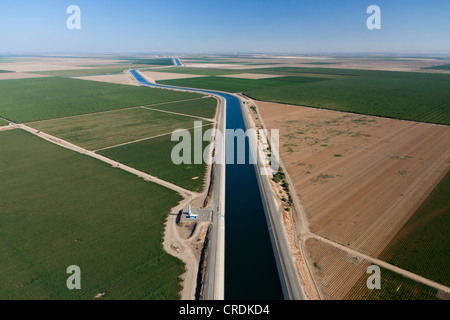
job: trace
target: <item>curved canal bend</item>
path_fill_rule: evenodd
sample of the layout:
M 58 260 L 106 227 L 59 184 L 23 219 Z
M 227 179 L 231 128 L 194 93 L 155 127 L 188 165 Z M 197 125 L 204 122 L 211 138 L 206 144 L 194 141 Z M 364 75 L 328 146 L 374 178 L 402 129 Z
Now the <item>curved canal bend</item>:
M 278 300 L 283 299 L 283 294 L 268 229 L 261 197 L 253 164 L 226 164 L 225 217 L 225 300 Z M 162 85 L 150 83 L 135 70 L 130 70 L 130 72 L 140 84 L 157 88 L 176 89 L 211 94 L 222 97 L 226 100 L 226 127 L 233 130 L 242 129 L 246 131 L 239 99 L 232 95 L 215 91 Z M 245 149 L 248 160 L 248 142 Z M 229 139 L 225 139 L 228 145 Z

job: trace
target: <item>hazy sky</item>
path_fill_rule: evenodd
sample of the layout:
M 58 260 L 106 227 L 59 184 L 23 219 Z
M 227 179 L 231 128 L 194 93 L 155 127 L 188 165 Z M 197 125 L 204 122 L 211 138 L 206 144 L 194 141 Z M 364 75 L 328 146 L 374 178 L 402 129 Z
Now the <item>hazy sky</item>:
M 242 52 L 310 53 L 319 52 L 450 52 L 450 0 L 288 0 L 272 1 L 264 0 L 123 0 L 119 1 L 107 0 L 0 0 L 0 53 L 61 52 L 69 53 L 86 52 L 183 52 L 191 53 Z M 369 16 L 366 12 L 368 6 L 374 4 L 381 8 L 381 30 L 367 30 L 366 21 Z M 66 13 L 67 7 L 74 4 L 81 8 L 81 30 L 69 30 L 66 26 L 66 20 L 70 15 Z

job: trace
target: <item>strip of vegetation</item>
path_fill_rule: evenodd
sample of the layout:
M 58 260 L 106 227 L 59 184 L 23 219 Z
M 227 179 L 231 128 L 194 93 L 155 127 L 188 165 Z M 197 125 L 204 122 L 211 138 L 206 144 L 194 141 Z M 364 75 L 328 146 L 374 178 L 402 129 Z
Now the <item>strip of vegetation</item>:
M 286 181 L 286 177 L 284 172 L 283 172 L 282 168 L 279 168 L 278 172 L 274 174 L 272 180 L 276 183 L 280 185 L 285 193 L 285 195 L 283 195 L 281 199 L 283 203 L 283 206 L 286 211 L 290 211 L 293 203 L 292 198 L 290 191 L 290 187 L 288 182 Z
M 70 77 L 83 76 L 100 75 L 117 74 L 124 73 L 122 72 L 128 68 L 125 67 L 116 67 L 112 68 L 95 68 L 87 69 L 65 70 L 44 71 L 34 72 L 33 73 L 37 74 L 53 76 Z

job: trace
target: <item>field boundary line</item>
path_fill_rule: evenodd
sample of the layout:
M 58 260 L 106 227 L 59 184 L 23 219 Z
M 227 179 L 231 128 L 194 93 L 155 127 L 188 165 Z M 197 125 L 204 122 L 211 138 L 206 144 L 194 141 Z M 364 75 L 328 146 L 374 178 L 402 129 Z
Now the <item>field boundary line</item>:
M 175 104 L 175 103 L 191 101 L 197 100 L 204 99 L 204 97 L 200 97 L 198 98 L 194 98 L 181 100 L 168 102 L 159 103 L 146 105 L 140 106 L 141 107 L 147 107 L 160 105 L 171 104 Z M 205 97 L 207 97 L 206 95 Z
M 60 120 L 86 116 L 99 114 L 117 112 L 127 110 L 136 109 L 141 107 L 139 106 L 136 106 L 132 107 L 128 107 L 117 109 L 101 111 L 83 114 L 68 116 L 61 117 L 49 119 L 40 120 L 34 121 L 26 122 L 23 124 L 33 124 L 38 123 L 51 121 L 56 120 Z
M 144 106 L 140 107 L 140 108 L 149 110 L 154 111 L 167 113 L 177 115 L 189 117 L 200 119 L 214 123 L 214 118 L 210 118 L 212 119 L 197 116 L 180 113 L 171 111 L 163 110 L 159 109 L 151 108 Z
M 174 184 L 151 175 L 136 169 L 123 164 L 117 161 L 108 158 L 68 142 L 23 124 L 18 124 L 18 128 L 19 128 L 47 141 L 70 150 L 86 155 L 111 165 L 112 167 L 121 169 L 142 178 L 146 181 L 150 181 L 163 186 L 176 192 L 180 194 L 184 197 L 195 197 L 199 195 L 198 193 L 183 188 Z
M 406 277 L 414 281 L 419 282 L 433 288 L 443 292 L 450 293 L 450 288 L 444 285 L 423 277 L 419 275 L 401 268 L 379 259 L 370 256 L 345 246 L 336 242 L 313 233 L 311 233 L 305 237 L 304 242 L 311 238 L 324 242 L 350 254 L 358 256 L 370 262 L 389 270 Z
M 173 101 L 161 103 L 151 104 L 149 105 L 126 107 L 116 109 L 100 111 L 88 113 L 69 116 L 59 117 L 48 119 L 38 120 L 26 122 L 23 123 L 30 124 L 31 124 L 43 122 L 55 120 L 66 119 L 91 115 L 107 113 L 116 112 L 146 107 L 149 106 L 153 106 L 169 104 L 194 100 L 203 99 L 203 97 L 198 98 L 188 99 L 183 100 Z M 8 121 L 10 120 L 5 119 L 4 120 Z
M 95 150 L 92 152 L 96 152 L 104 150 L 110 149 L 121 146 L 139 142 L 156 138 L 163 136 L 164 136 L 174 133 L 172 132 L 167 132 L 169 133 L 165 133 L 154 136 L 149 137 L 136 140 L 128 142 L 123 143 L 116 145 Z M 201 126 L 195 126 L 190 128 L 184 129 L 186 128 L 179 128 L 181 129 L 190 130 L 198 128 L 201 128 L 210 125 L 212 125 L 212 123 L 208 123 Z

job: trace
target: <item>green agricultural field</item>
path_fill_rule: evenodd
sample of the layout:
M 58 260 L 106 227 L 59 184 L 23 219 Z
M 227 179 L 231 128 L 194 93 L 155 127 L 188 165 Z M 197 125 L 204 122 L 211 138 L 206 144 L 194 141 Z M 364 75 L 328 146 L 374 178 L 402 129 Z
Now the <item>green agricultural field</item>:
M 214 98 L 202 98 L 189 101 L 184 101 L 172 103 L 158 105 L 148 106 L 151 108 L 163 110 L 185 114 L 211 119 L 215 116 L 218 101 Z
M 203 97 L 200 94 L 170 91 L 153 88 L 114 84 L 67 78 L 40 78 L 36 79 L 6 80 L 0 82 L 0 116 L 13 121 L 21 123 L 90 113 L 158 103 L 168 102 Z
M 251 73 L 274 74 L 295 76 L 301 76 L 304 74 L 314 74 L 318 77 L 325 76 L 339 76 L 341 77 L 358 76 L 362 74 L 359 72 L 364 70 L 340 69 L 329 68 L 299 67 L 273 67 L 271 68 L 265 68 L 249 69 L 244 71 Z
M 141 59 L 132 58 L 128 59 L 121 58 L 120 60 L 122 60 L 126 63 L 142 65 L 146 65 L 163 66 L 169 66 L 173 65 L 173 59 L 169 58 L 165 58 Z
M 274 86 L 262 89 L 258 89 L 243 91 L 252 98 L 259 100 L 314 107 L 379 116 L 408 120 L 436 123 L 450 125 L 450 75 L 405 73 L 374 72 L 371 76 L 366 75 L 313 83 L 295 84 L 288 86 Z
M 164 68 L 158 69 L 155 71 L 160 72 L 179 73 L 197 75 L 205 75 L 209 76 L 224 75 L 241 73 L 244 71 L 240 70 L 219 69 L 215 68 L 206 68 L 184 67 L 178 67 L 176 68 Z
M 276 62 L 270 63 L 260 63 L 247 61 L 243 61 L 231 59 L 212 59 L 214 58 L 209 59 L 205 58 L 206 59 L 196 58 L 183 58 L 182 61 L 188 63 L 199 63 L 203 64 L 204 63 L 219 64 L 223 64 L 244 65 L 264 65 L 281 64 L 279 63 L 274 63 Z
M 184 271 L 184 264 L 164 251 L 162 245 L 164 224 L 170 211 L 182 198 L 175 192 L 83 155 L 56 146 L 19 129 L 0 132 L 0 143 L 3 151 L 0 155 L 0 240 L 0 299 L 81 299 L 92 300 L 98 293 L 106 293 L 101 299 L 178 299 L 181 288 L 179 277 Z M 81 290 L 68 290 L 65 283 L 70 274 L 66 274 L 67 266 L 76 265 L 81 269 Z
M 275 87 L 281 90 L 285 87 L 294 84 L 300 84 L 324 81 L 326 79 L 307 77 L 291 77 L 286 77 L 265 79 L 261 79 L 257 80 L 253 79 L 247 79 L 224 77 L 213 77 L 195 78 L 172 80 L 159 81 L 159 83 L 164 84 L 186 87 L 198 88 L 223 91 L 228 92 L 251 92 L 254 90 L 259 90 L 263 91 L 269 88 Z
M 385 249 L 379 257 L 384 260 L 390 263 L 417 274 L 450 287 L 450 267 L 448 262 L 450 261 L 450 234 L 448 230 L 450 218 L 450 204 L 449 200 L 450 190 L 450 173 L 448 173 L 421 206 L 414 214 Z
M 113 146 L 120 144 L 164 134 L 168 134 L 179 128 L 183 128 L 188 129 L 194 127 L 195 118 L 165 112 L 155 111 L 137 107 L 139 108 L 126 109 L 100 113 L 89 114 L 72 117 L 34 122 L 28 124 L 32 127 L 70 142 L 90 150 L 95 150 Z
M 283 75 L 287 77 L 260 80 L 211 77 L 160 81 L 160 83 L 173 85 L 233 92 L 242 92 L 257 100 L 323 108 L 342 111 L 407 120 L 417 121 L 450 125 L 450 75 L 445 74 L 360 70 L 325 68 L 276 67 L 247 70 L 244 72 Z
M 126 67 L 122 67 L 106 68 L 101 68 L 84 69 L 68 70 L 45 71 L 34 72 L 32 72 L 37 74 L 53 76 L 70 77 L 82 76 L 99 75 L 114 74 L 118 74 L 123 73 L 123 71 L 127 69 Z
M 423 68 L 426 69 L 442 70 L 450 70 L 450 64 L 444 64 L 446 65 L 431 66 L 433 67 Z
M 180 141 L 171 141 L 171 135 L 167 135 L 160 137 L 142 141 L 110 149 L 106 149 L 98 152 L 100 154 L 129 166 L 180 186 L 189 190 L 200 192 L 203 188 L 206 171 L 206 164 L 185 164 L 175 165 L 172 161 L 171 156 L 172 150 Z M 203 127 L 203 132 L 213 127 L 208 125 Z M 203 151 L 209 144 L 209 142 L 203 142 Z M 194 142 L 192 137 L 192 150 L 194 147 Z M 194 161 L 193 156 L 190 160 Z M 190 130 L 192 136 L 193 130 Z
M 366 282 L 370 275 L 366 274 L 361 277 L 344 299 L 345 300 L 440 300 L 437 296 L 438 290 L 417 282 L 384 268 L 380 268 L 381 272 L 381 289 L 368 289 Z
M 391 78 L 425 80 L 440 80 L 449 81 L 450 75 L 446 74 L 427 73 L 419 72 L 382 71 L 351 69 L 308 67 L 275 67 L 271 68 L 262 68 L 245 70 L 245 72 L 253 73 L 274 74 L 278 74 L 296 76 L 300 76 L 304 74 L 314 74 L 319 77 L 322 76 L 329 75 L 341 76 L 341 78 L 356 76 L 363 76 L 375 78 L 381 78 L 386 79 Z
M 9 122 L 4 120 L 0 118 L 0 126 L 4 126 L 9 124 Z
M 306 62 L 308 63 L 304 63 L 302 64 L 313 65 L 334 65 L 339 64 L 341 63 L 331 62 Z

